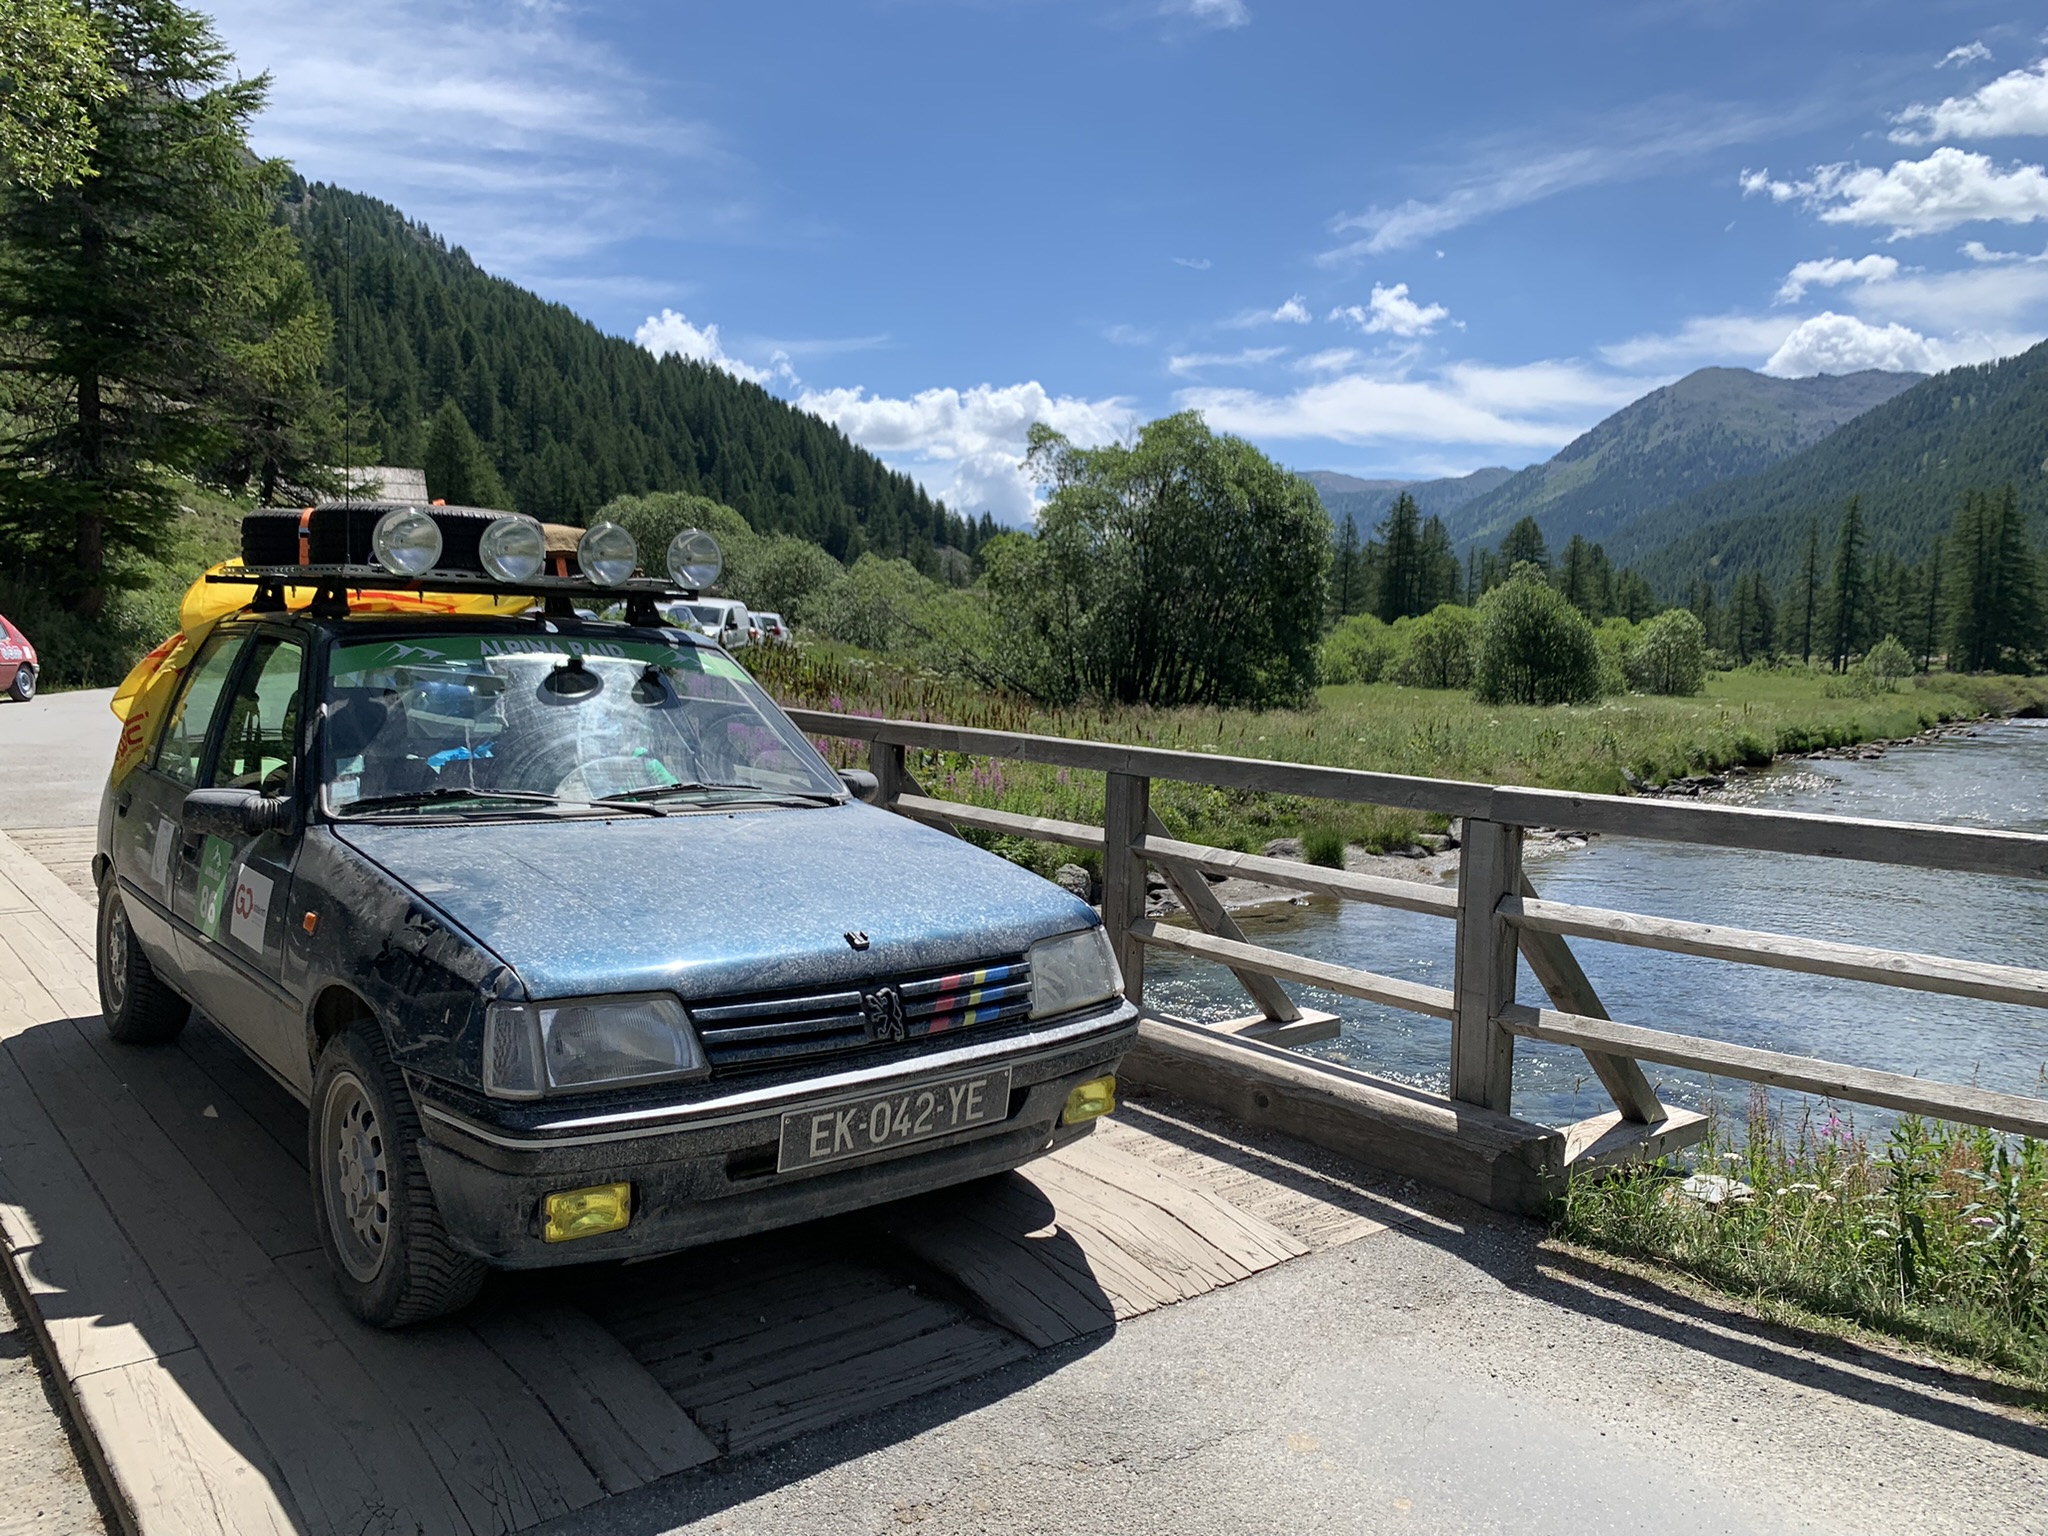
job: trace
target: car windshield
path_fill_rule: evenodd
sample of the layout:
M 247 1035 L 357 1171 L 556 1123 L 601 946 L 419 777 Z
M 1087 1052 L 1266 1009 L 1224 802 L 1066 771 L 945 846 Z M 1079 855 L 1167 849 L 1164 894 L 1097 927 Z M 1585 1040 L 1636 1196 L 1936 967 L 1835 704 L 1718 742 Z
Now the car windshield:
M 337 645 L 330 654 L 322 733 L 322 786 L 330 814 L 436 811 L 542 814 L 530 802 L 558 807 L 607 802 L 647 807 L 841 799 L 845 789 L 821 757 L 735 662 L 721 652 L 688 644 L 541 634 L 471 634 L 408 636 Z

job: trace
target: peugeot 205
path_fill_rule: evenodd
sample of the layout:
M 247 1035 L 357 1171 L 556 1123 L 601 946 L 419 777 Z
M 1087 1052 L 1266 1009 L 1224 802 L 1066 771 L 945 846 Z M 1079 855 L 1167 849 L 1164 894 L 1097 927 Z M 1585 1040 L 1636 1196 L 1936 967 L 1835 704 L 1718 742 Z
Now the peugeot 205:
M 249 517 L 242 560 L 195 585 L 183 632 L 151 656 L 116 698 L 127 723 L 98 824 L 99 974 L 106 1028 L 122 1042 L 167 1042 L 198 1008 L 307 1107 L 311 1205 L 336 1283 L 354 1313 L 393 1327 L 461 1308 L 489 1270 L 648 1256 L 848 1210 L 1009 1170 L 1077 1136 L 1114 1105 L 1115 1071 L 1137 1028 L 1098 916 L 1068 892 L 964 841 L 862 802 L 873 780 L 836 772 L 731 656 L 703 636 L 663 624 L 656 603 L 693 599 L 718 576 L 716 546 L 702 533 L 677 535 L 667 580 L 634 575 L 638 554 L 624 528 L 557 531 L 511 513 L 360 505 Z M 753 900 L 678 901 L 706 874 L 739 870 Z M 623 623 L 579 619 L 575 607 L 624 602 Z

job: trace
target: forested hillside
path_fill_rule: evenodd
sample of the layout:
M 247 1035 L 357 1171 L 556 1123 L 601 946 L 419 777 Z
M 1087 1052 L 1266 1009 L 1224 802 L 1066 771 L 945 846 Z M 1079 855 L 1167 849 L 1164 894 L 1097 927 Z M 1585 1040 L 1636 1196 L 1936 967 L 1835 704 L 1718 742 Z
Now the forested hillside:
M 1334 523 L 1354 522 L 1362 535 L 1368 533 L 1386 513 L 1397 496 L 1404 492 L 1410 496 L 1423 517 L 1444 516 L 1491 490 L 1512 476 L 1514 471 L 1501 467 L 1486 467 L 1464 476 L 1425 481 L 1369 480 L 1329 471 L 1303 471 L 1300 476 L 1315 486 Z
M 2009 359 L 1940 373 L 1873 409 L 1814 446 L 1758 474 L 1695 494 L 1638 517 L 1609 541 L 1616 558 L 1637 564 L 1661 592 L 1678 592 L 1693 578 L 1743 567 L 1760 568 L 1773 583 L 1788 580 L 1801 558 L 1810 521 L 1830 527 L 1848 496 L 1858 494 L 1873 547 L 1918 561 L 1947 529 L 1965 490 L 2013 485 L 2027 529 L 2039 534 L 2048 504 L 2048 342 Z
M 674 357 L 658 360 L 630 340 L 607 335 L 567 309 L 493 276 L 385 203 L 338 188 L 300 183 L 286 203 L 314 281 L 335 316 L 327 376 L 353 403 L 361 458 L 416 467 L 424 463 L 431 423 L 446 401 L 455 400 L 518 509 L 546 519 L 579 523 L 615 495 L 663 490 L 702 493 L 737 509 L 760 531 L 797 533 L 847 560 L 866 550 L 902 555 L 932 544 L 972 550 L 993 531 L 992 523 L 968 524 L 822 420 L 714 367 Z
M 1545 463 L 1528 468 L 1446 518 L 1458 546 L 1495 542 L 1521 518 L 1531 515 L 1554 547 L 1576 535 L 1606 541 L 1627 520 L 1733 477 L 1752 475 L 1807 447 L 1921 380 L 1918 374 L 1871 372 L 1787 380 L 1732 368 L 1706 368 L 1643 397 L 1602 421 Z

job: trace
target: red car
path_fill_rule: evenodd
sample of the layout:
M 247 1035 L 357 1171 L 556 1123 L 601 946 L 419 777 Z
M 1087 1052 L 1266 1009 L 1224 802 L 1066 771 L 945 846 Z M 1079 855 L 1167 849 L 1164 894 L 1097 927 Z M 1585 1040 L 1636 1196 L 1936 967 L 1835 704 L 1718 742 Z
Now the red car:
M 34 647 L 17 627 L 0 615 L 0 694 L 17 701 L 27 701 L 34 696 L 38 667 L 38 656 Z

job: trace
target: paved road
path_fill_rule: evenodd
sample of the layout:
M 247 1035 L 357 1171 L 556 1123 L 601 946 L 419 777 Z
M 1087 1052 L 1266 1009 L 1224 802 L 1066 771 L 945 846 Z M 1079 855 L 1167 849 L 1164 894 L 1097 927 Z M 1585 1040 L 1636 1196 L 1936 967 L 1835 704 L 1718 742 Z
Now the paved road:
M 1819 1355 L 1771 1328 L 1540 1250 L 1537 1228 L 1441 1203 L 1442 1219 L 1368 1238 L 1124 1325 L 1100 1347 L 1043 1359 L 749 1461 L 690 1474 L 553 1523 L 553 1536 L 648 1536 L 654 1532 L 1004 1533 L 1037 1529 L 1069 1536 L 1182 1536 L 1378 1532 L 1584 1536 L 1601 1532 L 2048 1532 L 2048 1431 L 1965 1395 L 1937 1373 L 1854 1351 Z
M 97 816 L 100 791 L 111 763 L 121 724 L 108 708 L 111 688 L 40 695 L 28 703 L 0 702 L 0 829 L 86 825 Z

